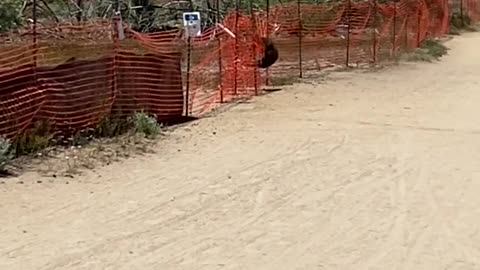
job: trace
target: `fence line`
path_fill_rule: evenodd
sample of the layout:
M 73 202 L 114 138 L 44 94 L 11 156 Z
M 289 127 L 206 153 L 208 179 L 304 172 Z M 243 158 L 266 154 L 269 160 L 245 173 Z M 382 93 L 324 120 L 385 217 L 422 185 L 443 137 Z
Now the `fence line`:
M 326 68 L 376 63 L 396 56 L 400 53 L 418 47 L 427 37 L 439 37 L 448 33 L 450 20 L 455 16 L 472 23 L 480 21 L 480 0 L 458 0 L 449 3 L 445 0 L 402 0 L 391 2 L 346 0 L 333 3 L 313 4 L 297 0 L 271 5 L 268 0 L 264 11 L 254 11 L 252 2 L 246 10 L 240 10 L 239 4 L 220 21 L 219 4 L 217 0 L 215 19 L 223 27 L 215 26 L 204 30 L 202 35 L 185 42 L 180 29 L 144 34 L 132 30 L 115 18 L 111 21 L 97 21 L 42 27 L 35 24 L 32 29 L 13 35 L 0 36 L 0 134 L 11 138 L 20 135 L 39 121 L 48 120 L 55 132 L 78 131 L 96 126 L 106 117 L 124 117 L 140 110 L 156 115 L 161 120 L 189 115 L 200 117 L 226 102 L 258 95 L 261 87 L 278 77 L 305 76 Z M 261 37 L 271 37 L 281 53 L 276 64 L 265 70 L 258 69 L 255 63 L 263 51 Z M 119 38 L 123 27 L 126 39 Z

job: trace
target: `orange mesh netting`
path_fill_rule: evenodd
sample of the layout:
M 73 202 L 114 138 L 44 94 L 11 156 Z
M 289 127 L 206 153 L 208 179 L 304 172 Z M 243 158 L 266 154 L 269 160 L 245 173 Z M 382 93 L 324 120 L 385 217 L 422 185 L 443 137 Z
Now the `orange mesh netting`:
M 31 126 L 38 121 L 48 121 L 56 131 L 76 131 L 95 126 L 105 117 L 114 115 L 120 117 L 130 115 L 136 111 L 143 111 L 157 115 L 159 118 L 178 117 L 183 114 L 183 95 L 181 71 L 181 51 L 165 51 L 166 46 L 162 46 L 137 33 L 127 30 L 128 39 L 121 41 L 115 41 L 112 22 L 59 26 L 55 28 L 38 29 L 36 46 L 30 45 L 19 47 L 14 43 L 4 43 L 0 57 L 0 134 L 13 137 Z M 165 45 L 172 42 L 165 40 Z
M 98 21 L 76 24 L 64 24 L 36 29 L 35 36 L 32 27 L 15 34 L 0 34 L 0 134 L 13 138 L 41 120 L 48 120 L 56 131 L 76 131 L 95 126 L 107 116 L 127 116 L 137 111 L 144 111 L 157 115 L 160 120 L 188 115 L 201 116 L 223 103 L 256 95 L 261 87 L 276 78 L 309 75 L 328 67 L 368 64 L 391 58 L 402 52 L 418 47 L 427 37 L 438 37 L 448 33 L 452 3 L 442 0 L 401 0 L 394 2 L 379 3 L 375 0 L 365 1 L 345 1 L 317 4 L 293 1 L 271 6 L 269 15 L 264 11 L 256 11 L 252 14 L 234 11 L 228 13 L 220 23 L 203 30 L 202 35 L 192 39 L 189 47 L 181 29 L 145 34 L 135 32 L 125 26 L 125 39 L 120 40 L 116 21 Z M 269 36 L 279 50 L 279 60 L 267 70 L 258 68 L 255 64 L 265 51 L 261 38 Z M 480 20 L 479 0 L 454 0 L 461 1 L 461 13 L 474 23 Z

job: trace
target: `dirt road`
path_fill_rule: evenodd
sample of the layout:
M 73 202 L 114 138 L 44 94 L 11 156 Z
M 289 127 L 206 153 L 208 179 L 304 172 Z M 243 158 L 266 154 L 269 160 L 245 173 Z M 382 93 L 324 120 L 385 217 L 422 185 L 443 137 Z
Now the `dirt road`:
M 38 184 L 0 184 L 0 269 L 10 270 L 57 269 L 113 269 L 117 270 L 150 269 L 336 269 L 341 270 L 410 269 L 480 269 L 480 69 L 480 34 L 469 34 L 450 41 L 450 55 L 437 64 L 410 64 L 374 73 L 336 73 L 324 82 L 298 85 L 235 107 L 219 116 L 202 120 L 173 132 L 163 141 L 155 155 L 131 159 L 100 169 L 98 173 L 74 179 L 67 184 L 63 181 Z

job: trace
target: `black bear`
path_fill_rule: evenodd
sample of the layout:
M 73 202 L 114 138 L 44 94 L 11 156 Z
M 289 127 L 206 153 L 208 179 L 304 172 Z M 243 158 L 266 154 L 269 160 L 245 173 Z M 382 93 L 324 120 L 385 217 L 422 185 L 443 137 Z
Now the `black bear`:
M 274 44 L 269 38 L 263 36 L 262 41 L 264 48 L 264 53 L 263 58 L 257 61 L 257 66 L 260 68 L 267 68 L 273 65 L 278 59 L 279 53 L 278 55 L 278 50 Z

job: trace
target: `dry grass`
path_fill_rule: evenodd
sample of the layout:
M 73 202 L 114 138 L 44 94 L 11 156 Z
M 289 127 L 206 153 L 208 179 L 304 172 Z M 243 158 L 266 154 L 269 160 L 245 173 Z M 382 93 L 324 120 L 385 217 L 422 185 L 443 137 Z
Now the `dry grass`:
M 96 129 L 85 132 L 80 132 L 68 137 L 55 136 L 51 133 L 48 125 L 42 122 L 38 122 L 33 129 L 17 138 L 12 145 L 11 149 L 15 154 L 16 158 L 6 170 L 20 173 L 30 170 L 38 171 L 45 175 L 55 176 L 67 176 L 72 177 L 86 169 L 91 170 L 98 166 L 106 165 L 124 158 L 134 155 L 152 152 L 151 146 L 155 144 L 155 140 L 163 131 L 162 127 L 154 117 L 149 116 L 142 111 L 126 119 L 116 118 L 107 118 L 98 125 Z
M 133 156 L 154 153 L 154 146 L 158 141 L 150 139 L 140 133 L 129 132 L 129 133 L 112 138 L 105 138 L 95 139 L 84 145 L 66 147 L 58 146 L 54 146 L 29 156 L 23 156 L 16 159 L 13 164 L 16 168 L 17 173 L 22 173 L 28 171 L 35 171 L 46 177 L 68 177 L 72 178 L 86 171 L 110 164 Z

